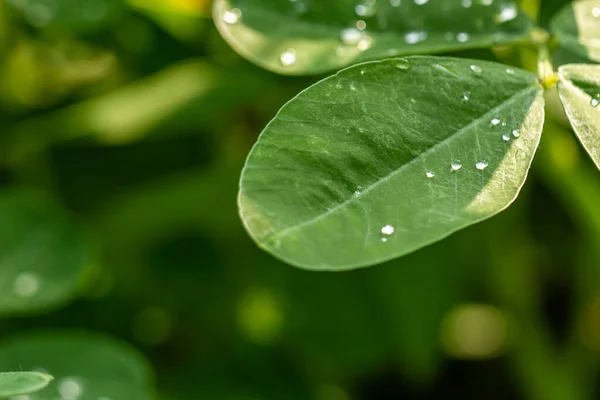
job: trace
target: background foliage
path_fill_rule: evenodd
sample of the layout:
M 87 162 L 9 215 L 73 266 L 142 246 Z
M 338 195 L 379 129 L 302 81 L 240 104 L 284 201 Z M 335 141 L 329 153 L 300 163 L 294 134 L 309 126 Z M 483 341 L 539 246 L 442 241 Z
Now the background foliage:
M 236 209 L 236 193 L 242 165 L 257 135 L 285 102 L 321 77 L 284 77 L 264 71 L 243 60 L 222 40 L 210 18 L 210 3 L 202 0 L 6 0 L 0 7 L 0 183 L 1 251 L 0 292 L 0 367 L 4 371 L 41 367 L 58 376 L 48 391 L 64 388 L 66 375 L 80 374 L 84 392 L 97 379 L 111 380 L 112 363 L 91 372 L 78 364 L 107 346 L 135 377 L 133 386 L 117 385 L 102 390 L 116 390 L 112 400 L 149 397 L 153 385 L 159 399 L 312 399 L 321 400 L 475 398 L 498 399 L 589 399 L 598 396 L 600 333 L 600 180 L 596 169 L 556 111 L 547 125 L 529 180 L 517 202 L 507 212 L 406 257 L 373 268 L 336 274 L 307 272 L 286 266 L 255 247 L 243 228 Z M 515 46 L 449 54 L 528 66 L 534 58 L 526 48 Z M 35 226 L 38 254 L 9 241 L 29 220 Z M 565 0 L 524 1 L 524 9 L 539 10 L 544 24 Z M 53 299 L 37 303 L 52 285 L 74 288 L 76 298 L 51 292 Z M 154 370 L 155 384 L 139 358 L 130 354 L 130 346 L 142 353 Z M 81 347 L 61 347 L 65 341 Z

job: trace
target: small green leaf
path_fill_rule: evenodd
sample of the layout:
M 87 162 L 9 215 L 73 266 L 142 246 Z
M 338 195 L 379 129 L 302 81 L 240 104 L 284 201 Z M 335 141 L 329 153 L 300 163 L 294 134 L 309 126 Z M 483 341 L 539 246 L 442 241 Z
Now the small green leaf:
M 52 381 L 53 377 L 47 374 L 38 372 L 5 372 L 0 374 L 0 398 L 6 398 L 14 396 L 24 395 L 38 391 L 44 388 Z
M 40 332 L 40 333 L 24 335 L 4 340 L 0 344 L 0 370 L 15 370 L 20 368 L 45 371 L 56 378 L 44 389 L 28 396 L 30 400 L 64 399 L 95 400 L 107 398 L 113 400 L 147 400 L 153 398 L 152 374 L 145 360 L 127 345 L 104 336 L 96 334 L 70 333 Z
M 265 129 L 249 156 L 242 174 L 239 201 L 242 219 L 251 235 L 260 246 L 289 263 L 310 269 L 341 270 L 371 265 L 403 255 L 440 239 L 457 230 L 492 216 L 507 207 L 516 197 L 524 181 L 539 140 L 543 122 L 543 90 L 534 74 L 495 63 L 461 59 L 417 56 L 362 64 L 341 71 L 309 88 L 285 105 Z
M 216 24 L 222 35 L 234 49 L 249 60 L 267 69 L 280 73 L 294 75 L 320 73 L 333 70 L 363 61 L 410 54 L 424 54 L 470 48 L 482 48 L 497 44 L 507 44 L 526 40 L 533 23 L 513 2 L 505 0 L 396 0 L 384 1 L 362 0 L 357 2 L 345 0 L 297 0 L 291 1 L 269 0 L 216 0 L 214 6 L 214 16 Z
M 600 0 L 584 0 L 570 3 L 559 12 L 553 20 L 551 24 L 551 29 L 558 39 L 562 47 L 577 55 L 581 56 L 594 61 L 600 62 Z
M 84 244 L 78 232 L 61 210 L 28 194 L 12 192 L 0 194 L 0 314 L 25 314 L 55 308 L 69 299 L 75 294 L 80 277 L 85 265 L 86 253 Z
M 569 64 L 559 68 L 559 75 L 558 92 L 568 117 L 574 130 L 582 144 L 598 167 L 600 168 L 600 66 L 580 64 Z

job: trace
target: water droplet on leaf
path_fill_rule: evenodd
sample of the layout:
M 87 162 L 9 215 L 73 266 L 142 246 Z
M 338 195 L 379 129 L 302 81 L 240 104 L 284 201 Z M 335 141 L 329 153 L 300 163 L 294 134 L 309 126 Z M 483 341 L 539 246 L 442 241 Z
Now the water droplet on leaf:
M 470 68 L 477 76 L 483 75 L 482 74 L 483 71 L 482 68 L 476 65 L 471 65 Z
M 401 70 L 406 71 L 410 70 L 412 67 L 412 63 L 408 60 L 404 58 L 399 58 L 394 61 L 394 67 Z
M 512 135 L 516 138 L 518 138 L 520 135 L 520 131 L 519 129 L 515 129 L 512 131 Z
M 395 228 L 391 225 L 390 224 L 383 226 L 381 229 L 381 233 L 388 236 L 393 234 L 395 230 Z
M 462 168 L 462 164 L 460 162 L 456 161 L 451 164 L 451 170 L 453 171 L 457 171 L 461 169 Z
M 500 124 L 501 121 L 499 120 L 501 119 L 495 118 L 490 121 L 492 125 L 496 126 L 496 125 Z
M 290 48 L 283 52 L 280 57 L 280 61 L 283 66 L 289 66 L 293 65 L 296 61 L 296 52 L 294 49 Z
M 427 178 L 432 178 L 436 175 L 431 171 L 428 171 L 426 174 Z
M 483 170 L 488 167 L 488 163 L 484 161 L 480 161 L 476 163 L 476 168 L 479 170 Z
M 463 43 L 468 41 L 470 37 L 468 33 L 462 32 L 460 33 L 458 33 L 456 37 L 457 41 Z
M 239 20 L 241 18 L 242 14 L 241 10 L 237 8 L 235 8 L 229 11 L 225 11 L 222 18 L 225 23 L 230 24 L 236 24 Z
M 21 297 L 31 297 L 38 293 L 40 286 L 40 280 L 39 276 L 35 273 L 31 272 L 22 272 L 17 276 L 15 280 L 13 289 L 16 294 Z

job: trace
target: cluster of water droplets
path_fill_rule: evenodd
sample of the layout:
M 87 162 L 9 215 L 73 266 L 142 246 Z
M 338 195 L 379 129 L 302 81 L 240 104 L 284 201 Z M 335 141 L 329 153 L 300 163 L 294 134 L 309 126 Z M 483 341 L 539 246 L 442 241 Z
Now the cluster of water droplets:
M 382 242 L 387 242 L 389 236 L 393 235 L 395 231 L 395 230 L 394 226 L 390 224 L 385 224 L 381 229 L 381 234 L 383 235 L 381 239 Z
M 357 18 L 348 27 L 341 29 L 339 36 L 340 44 L 336 50 L 336 55 L 341 58 L 355 55 L 356 51 L 361 52 L 368 50 L 375 44 L 375 39 L 370 32 L 372 31 L 372 24 L 376 24 L 376 29 L 383 30 L 387 29 L 387 14 L 386 7 L 398 8 L 404 5 L 423 6 L 430 6 L 430 0 L 358 0 L 353 6 L 353 14 Z M 519 10 L 513 3 L 503 3 L 496 12 L 493 23 L 501 24 L 517 18 Z M 403 38 L 406 45 L 414 45 L 430 40 L 430 33 L 425 29 L 409 29 L 403 33 Z M 443 33 L 444 40 L 461 43 L 466 43 L 472 39 L 473 32 L 461 31 Z M 279 57 L 280 64 L 285 67 L 290 67 L 297 63 L 297 54 L 295 48 L 288 48 L 283 50 Z M 238 7 L 225 11 L 222 15 L 222 20 L 227 24 L 231 25 L 239 23 L 242 19 L 242 12 Z M 291 13 L 302 16 L 309 11 L 309 3 L 305 0 L 289 0 Z M 496 0 L 460 0 L 460 5 L 467 9 L 475 6 L 482 7 L 488 7 L 493 5 Z M 393 56 L 398 54 L 398 49 L 388 49 L 386 55 Z M 483 29 L 484 22 L 481 18 L 476 20 L 477 29 Z

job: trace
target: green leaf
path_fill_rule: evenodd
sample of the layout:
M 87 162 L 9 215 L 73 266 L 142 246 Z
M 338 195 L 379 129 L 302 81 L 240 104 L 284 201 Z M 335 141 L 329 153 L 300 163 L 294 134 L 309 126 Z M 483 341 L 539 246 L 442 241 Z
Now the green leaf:
M 123 0 L 105 0 L 101 1 L 87 0 L 62 0 L 58 3 L 50 2 L 46 0 L 30 0 L 26 1 L 7 1 L 8 5 L 13 7 L 29 24 L 37 28 L 43 29 L 66 30 L 80 32 L 93 32 L 105 28 L 121 18 L 125 13 L 125 9 Z
M 562 47 L 577 55 L 581 56 L 594 61 L 600 62 L 600 0 L 587 0 L 583 1 L 572 2 L 561 10 L 552 21 L 551 25 L 551 29 L 558 39 Z
M 572 64 L 559 67 L 559 73 L 558 92 L 568 117 L 574 130 L 582 144 L 598 167 L 600 168 L 600 66 L 580 64 Z
M 55 308 L 70 299 L 76 291 L 81 274 L 85 266 L 86 253 L 85 246 L 79 234 L 62 211 L 30 195 L 14 192 L 0 193 L 0 314 L 25 314 Z
M 471 48 L 482 48 L 497 44 L 507 44 L 526 40 L 533 23 L 509 0 L 396 0 L 376 2 L 372 0 L 353 1 L 345 0 L 300 0 L 290 1 L 268 0 L 216 0 L 214 6 L 214 19 L 221 34 L 236 51 L 251 61 L 265 68 L 279 73 L 292 75 L 320 73 L 333 70 L 363 61 L 410 54 L 425 54 Z
M 38 372 L 5 372 L 0 374 L 0 398 L 5 398 L 32 393 L 40 390 L 47 386 L 52 381 L 53 377 L 47 374 Z
M 439 240 L 457 230 L 494 215 L 508 206 L 516 197 L 523 183 L 539 140 L 543 122 L 543 90 L 534 74 L 493 63 L 461 59 L 417 56 L 366 63 L 349 68 L 310 87 L 284 106 L 263 132 L 249 156 L 242 174 L 239 201 L 242 219 L 254 240 L 263 248 L 291 264 L 312 269 L 341 270 L 370 265 L 397 257 Z
M 127 345 L 104 336 L 96 334 L 41 332 L 34 334 L 22 335 L 0 342 L 0 370 L 14 370 L 20 368 L 44 371 L 53 375 L 56 379 L 44 389 L 29 396 L 30 400 L 66 399 L 95 400 L 106 398 L 113 400 L 147 400 L 152 398 L 152 374 L 144 360 Z

